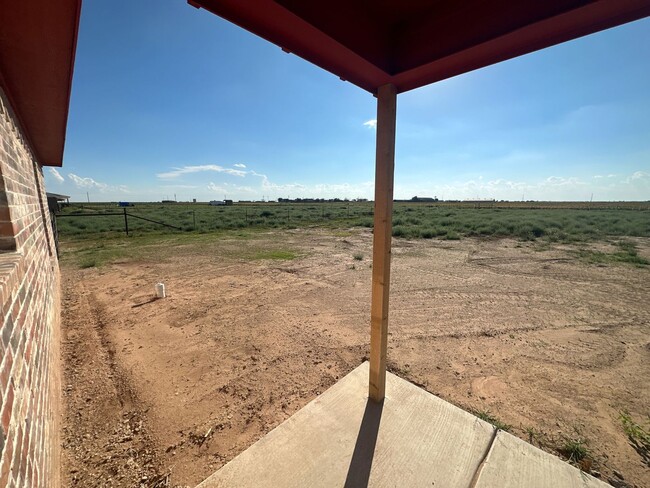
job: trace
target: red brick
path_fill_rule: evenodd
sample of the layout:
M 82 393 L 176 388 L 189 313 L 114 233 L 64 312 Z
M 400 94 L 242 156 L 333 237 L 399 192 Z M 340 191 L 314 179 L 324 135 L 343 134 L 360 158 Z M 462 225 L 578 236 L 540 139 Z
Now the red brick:
M 10 316 L 6 316 L 2 329 L 2 341 L 5 348 L 9 348 L 10 339 L 13 333 L 14 323 L 14 319 Z
M 7 482 L 9 477 L 11 465 L 13 454 L 13 448 L 14 436 L 12 431 L 6 439 L 5 446 L 5 451 L 2 458 L 2 465 L 0 469 L 0 487 L 7 486 Z
M 0 221 L 6 222 L 10 222 L 11 220 L 11 213 L 9 207 L 6 205 L 0 205 Z
M 0 423 L 5 432 L 9 431 L 9 426 L 13 409 L 14 391 L 13 385 L 10 381 L 7 392 L 3 400 L 2 413 L 0 419 Z
M 28 470 L 29 454 L 29 430 L 27 424 L 23 436 L 23 441 L 22 448 L 20 456 L 21 462 L 20 460 L 19 476 L 25 481 Z
M 11 315 L 14 320 L 16 320 L 18 317 L 20 309 L 20 302 L 19 300 L 15 300 L 11 308 Z
M 16 442 L 14 452 L 14 459 L 12 463 L 11 472 L 13 478 L 18 478 L 20 466 L 22 461 L 22 453 L 21 449 L 23 438 L 23 432 L 22 427 L 19 427 L 16 438 Z
M 31 356 L 33 340 L 28 340 L 24 355 L 27 362 L 30 362 L 31 360 Z
M 9 382 L 11 370 L 13 363 L 13 356 L 11 351 L 7 349 L 4 361 L 1 369 L 0 370 L 0 384 L 2 388 L 2 392 L 4 392 Z
M 0 257 L 0 315 L 3 319 L 0 335 L 0 409 L 0 451 L 4 450 L 5 460 L 0 469 L 0 487 L 18 485 L 39 488 L 52 485 L 52 452 L 58 449 L 56 435 L 52 431 L 53 411 L 58 401 L 57 392 L 52 391 L 53 361 L 50 349 L 57 342 L 59 299 L 59 274 L 56 260 L 52 260 L 53 242 L 49 217 L 43 210 L 46 205 L 42 168 L 35 164 L 32 153 L 15 122 L 10 118 L 14 116 L 9 108 L 0 118 L 0 246 L 1 250 L 20 251 L 20 258 L 6 261 Z M 10 107 L 0 88 L 0 107 Z M 7 439 L 2 436 L 9 432 Z
M 17 234 L 14 231 L 14 226 L 15 225 L 10 222 L 0 222 L 0 236 L 7 236 L 11 237 Z

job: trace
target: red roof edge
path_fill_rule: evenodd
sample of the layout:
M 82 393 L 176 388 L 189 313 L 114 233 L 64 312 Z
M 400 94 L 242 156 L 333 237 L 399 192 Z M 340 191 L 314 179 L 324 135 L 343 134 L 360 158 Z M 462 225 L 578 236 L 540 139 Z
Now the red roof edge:
M 351 48 L 336 41 L 325 32 L 318 29 L 274 0 L 187 0 L 193 7 L 201 7 L 263 38 L 372 93 L 376 93 L 379 86 L 389 83 L 396 85 L 398 93 L 413 89 L 567 41 L 649 16 L 650 0 L 602 0 L 579 2 L 565 2 L 567 10 L 548 18 L 513 25 L 511 30 L 502 35 L 496 26 L 492 37 L 473 45 L 465 46 L 446 56 L 426 62 L 412 69 L 395 73 L 388 73 L 363 57 Z M 403 53 L 385 52 L 378 65 L 391 66 L 391 56 L 400 56 L 424 42 L 436 43 L 438 33 L 433 29 L 414 32 L 406 31 L 404 36 L 398 38 Z M 509 12 L 502 1 L 493 2 L 494 18 L 499 18 L 502 9 L 505 16 Z M 311 7 L 313 13 L 319 9 L 337 8 L 328 6 L 327 2 L 318 2 Z M 364 36 L 365 32 L 355 32 L 355 36 Z M 394 8 L 399 10 L 401 6 L 396 2 Z M 448 35 L 462 34 L 458 30 Z M 473 25 L 469 21 L 468 30 Z
M 0 38 L 0 83 L 22 132 L 37 162 L 42 166 L 62 166 L 70 101 L 81 8 L 81 0 L 31 0 L 27 2 L 1 2 L 0 7 L 0 18 L 4 19 Z
M 396 75 L 392 81 L 397 87 L 400 93 L 465 73 L 595 33 L 650 16 L 650 3 L 646 0 L 602 0 L 568 12 L 521 28 L 508 34 L 459 52 L 436 61 Z
M 188 0 L 189 4 L 196 8 L 202 8 L 229 21 L 238 26 L 280 47 L 286 52 L 292 53 L 326 70 L 343 80 L 348 81 L 374 94 L 377 87 L 390 82 L 389 75 L 365 59 L 272 0 L 243 1 L 239 0 Z

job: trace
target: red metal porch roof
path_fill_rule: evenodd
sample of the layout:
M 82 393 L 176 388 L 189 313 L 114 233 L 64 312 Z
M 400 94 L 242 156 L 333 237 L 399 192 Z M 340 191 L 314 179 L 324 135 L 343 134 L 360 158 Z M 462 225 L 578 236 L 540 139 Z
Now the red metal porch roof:
M 399 93 L 566 41 L 648 16 L 650 12 L 650 0 L 555 0 L 535 1 L 491 0 L 257 0 L 188 0 L 191 5 L 204 8 L 246 29 L 372 93 L 382 84 L 393 83 Z
M 0 85 L 8 98 L 38 162 L 42 165 L 61 166 L 62 162 L 79 19 L 81 0 L 1 0 L 0 5 Z

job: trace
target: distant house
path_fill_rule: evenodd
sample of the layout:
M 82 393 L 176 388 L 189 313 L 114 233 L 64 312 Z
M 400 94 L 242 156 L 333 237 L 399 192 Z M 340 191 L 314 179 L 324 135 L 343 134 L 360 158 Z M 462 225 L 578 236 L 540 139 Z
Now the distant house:
M 228 206 L 233 205 L 233 200 L 225 199 L 227 200 L 214 200 L 209 202 L 209 205 L 214 206 Z
M 58 194 L 47 192 L 46 195 L 48 206 L 49 211 L 55 213 L 59 212 L 65 206 L 69 205 L 69 200 L 70 196 Z

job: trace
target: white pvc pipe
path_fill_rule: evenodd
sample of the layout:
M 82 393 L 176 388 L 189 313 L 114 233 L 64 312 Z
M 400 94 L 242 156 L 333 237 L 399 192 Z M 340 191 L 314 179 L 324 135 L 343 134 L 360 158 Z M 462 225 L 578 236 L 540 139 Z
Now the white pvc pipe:
M 155 289 L 156 297 L 159 298 L 165 298 L 166 296 L 165 287 L 164 283 L 158 283 L 155 285 Z

